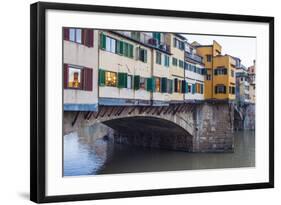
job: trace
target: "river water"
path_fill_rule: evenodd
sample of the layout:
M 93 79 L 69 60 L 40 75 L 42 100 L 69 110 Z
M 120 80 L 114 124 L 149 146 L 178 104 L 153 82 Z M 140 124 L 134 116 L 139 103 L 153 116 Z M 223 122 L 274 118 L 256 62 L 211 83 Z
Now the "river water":
M 235 137 L 235 148 L 234 153 L 190 153 L 179 151 L 175 151 L 156 149 L 145 148 L 120 144 L 116 144 L 109 138 L 97 138 L 98 135 L 102 135 L 104 130 L 101 131 L 90 127 L 80 131 L 71 133 L 64 136 L 64 176 L 94 175 L 99 174 L 106 174 L 129 173 L 163 171 L 190 170 L 203 169 L 226 168 L 249 167 L 255 166 L 255 135 L 254 131 L 238 131 L 234 133 Z

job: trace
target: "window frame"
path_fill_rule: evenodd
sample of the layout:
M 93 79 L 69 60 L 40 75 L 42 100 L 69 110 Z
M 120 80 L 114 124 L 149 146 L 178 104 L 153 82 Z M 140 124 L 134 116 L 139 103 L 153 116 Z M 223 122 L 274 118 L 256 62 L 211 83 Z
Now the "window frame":
M 67 74 L 68 72 L 67 81 L 67 89 L 78 90 L 83 90 L 83 77 L 82 79 L 83 69 L 85 69 L 81 66 L 79 66 L 71 64 L 67 64 L 67 70 L 68 68 Z M 71 69 L 75 69 L 80 70 L 80 82 L 79 87 L 70 87 L 69 84 L 69 70 Z
M 83 44 L 82 38 L 83 34 L 83 29 L 81 28 L 67 28 L 69 29 L 68 33 L 69 31 L 69 36 L 68 40 L 71 42 L 73 42 L 79 44 Z M 77 39 L 77 30 L 80 30 L 81 31 L 80 36 L 81 34 L 80 38 L 81 42 L 78 42 Z M 71 39 L 71 30 L 74 30 L 74 40 Z
M 105 86 L 110 87 L 116 87 L 117 89 L 118 85 L 118 73 L 113 71 L 107 71 L 106 69 L 105 74 Z M 108 85 L 107 80 L 107 73 L 112 73 L 116 75 L 116 80 L 115 85 Z

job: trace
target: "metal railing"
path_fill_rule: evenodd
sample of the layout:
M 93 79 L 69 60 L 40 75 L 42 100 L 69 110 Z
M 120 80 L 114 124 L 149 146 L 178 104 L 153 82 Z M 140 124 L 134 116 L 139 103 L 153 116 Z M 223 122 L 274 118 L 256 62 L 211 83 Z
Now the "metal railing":
M 190 54 L 192 53 L 185 52 L 185 56 L 188 58 L 195 60 L 196 62 L 203 63 L 203 58 L 201 56 L 194 54 Z

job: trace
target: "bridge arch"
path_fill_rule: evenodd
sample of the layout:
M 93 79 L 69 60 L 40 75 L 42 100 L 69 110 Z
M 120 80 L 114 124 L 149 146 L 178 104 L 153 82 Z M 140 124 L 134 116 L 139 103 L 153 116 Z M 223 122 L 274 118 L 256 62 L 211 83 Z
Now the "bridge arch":
M 104 124 L 110 127 L 116 131 L 115 136 L 115 141 L 118 143 L 134 145 L 146 147 L 153 147 L 169 149 L 175 150 L 192 151 L 193 137 L 188 131 L 176 123 L 164 118 L 152 116 L 128 116 L 102 121 L 100 121 Z

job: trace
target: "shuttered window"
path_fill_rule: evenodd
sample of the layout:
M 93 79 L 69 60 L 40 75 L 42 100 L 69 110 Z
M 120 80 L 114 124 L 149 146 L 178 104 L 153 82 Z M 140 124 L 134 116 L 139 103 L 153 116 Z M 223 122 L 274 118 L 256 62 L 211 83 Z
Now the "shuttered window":
M 196 90 L 196 85 L 194 84 L 192 84 L 192 94 L 195 94 Z
M 157 51 L 156 52 L 156 63 L 160 65 L 161 65 L 161 53 Z
M 123 55 L 123 41 L 119 41 L 119 39 L 116 43 L 116 53 L 120 55 Z
M 101 69 L 99 69 L 99 86 L 105 86 L 105 71 Z
M 147 78 L 146 83 L 146 90 L 152 92 L 154 92 L 155 82 L 155 80 L 152 76 L 151 78 Z
M 92 91 L 93 89 L 93 72 L 92 68 L 82 67 L 73 65 L 65 64 L 64 65 L 64 76 L 63 74 L 64 82 L 64 88 L 67 89 L 76 89 L 88 91 Z
M 184 68 L 184 62 L 181 60 L 179 60 L 179 66 L 180 68 Z
M 64 40 L 66 40 L 74 42 L 85 45 L 85 46 L 89 47 L 93 47 L 94 45 L 94 36 L 93 29 L 89 29 L 73 28 L 63 28 L 64 38 Z
M 90 68 L 88 68 L 84 67 L 82 71 L 83 73 L 82 81 L 83 83 L 83 90 L 90 91 L 94 90 L 93 89 L 93 70 Z
M 165 55 L 164 60 L 164 65 L 165 67 L 169 67 L 170 63 L 170 61 L 169 63 L 170 59 L 168 55 Z
M 139 90 L 140 88 L 140 76 L 139 75 L 135 75 L 134 78 L 134 88 L 135 90 Z
M 182 93 L 186 93 L 186 81 L 184 80 L 182 80 L 181 91 Z
M 189 86 L 187 80 L 185 83 L 185 93 L 188 93 L 189 91 Z
M 106 35 L 102 33 L 101 32 L 100 39 L 100 45 L 101 49 L 104 49 L 105 51 L 106 47 Z
M 128 77 L 127 73 L 118 73 L 118 88 L 127 88 L 127 75 Z
M 161 78 L 161 91 L 162 93 L 166 93 L 167 91 L 167 78 Z
M 147 50 L 142 48 L 139 48 L 139 58 L 138 59 L 143 62 L 146 63 L 147 63 Z
M 177 64 L 178 60 L 177 59 L 173 57 L 172 60 L 172 64 L 175 66 L 177 66 L 178 62 Z

